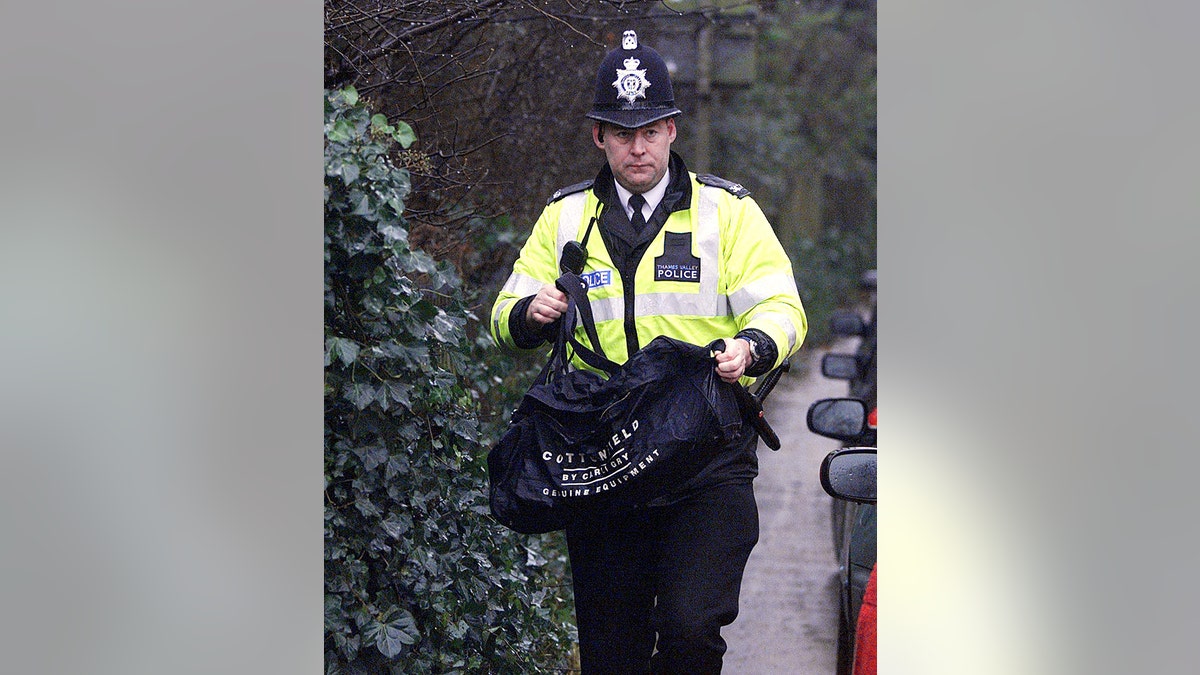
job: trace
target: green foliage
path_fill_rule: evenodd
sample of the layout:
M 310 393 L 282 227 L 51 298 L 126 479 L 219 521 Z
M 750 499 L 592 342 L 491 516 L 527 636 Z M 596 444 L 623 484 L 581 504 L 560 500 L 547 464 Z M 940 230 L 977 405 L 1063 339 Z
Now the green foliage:
M 853 309 L 856 304 L 865 303 L 869 297 L 861 286 L 862 277 L 867 270 L 875 268 L 875 249 L 872 242 L 853 232 L 831 229 L 825 231 L 815 240 L 806 238 L 801 240 L 795 252 L 789 252 L 793 259 L 804 261 L 799 265 L 794 265 L 798 288 L 809 320 L 809 332 L 805 343 L 814 344 L 826 343 L 833 338 L 828 320 L 834 311 L 840 309 Z
M 767 166 L 777 171 L 801 164 L 813 174 L 862 179 L 874 184 L 875 168 L 876 98 L 876 24 L 873 3 L 869 12 L 854 8 L 863 3 L 840 1 L 821 9 L 803 4 L 782 5 L 764 23 L 759 48 L 764 65 L 760 80 L 732 101 L 734 124 L 747 122 L 753 136 L 765 136 L 775 155 Z M 739 139 L 735 134 L 730 140 L 736 148 Z M 737 119 L 748 112 L 750 120 Z
M 787 230 L 788 237 L 782 237 L 796 274 L 800 294 L 809 317 L 808 345 L 822 344 L 830 338 L 828 319 L 833 311 L 860 301 L 859 282 L 865 271 L 876 267 L 876 214 L 874 194 L 876 182 L 876 28 L 874 3 L 841 0 L 832 2 L 778 3 L 764 18 L 759 43 L 761 71 L 758 82 L 733 96 L 717 113 L 717 172 L 724 171 L 749 187 L 772 223 Z M 830 188 L 849 184 L 857 189 L 842 191 Z
M 500 411 L 506 395 L 491 358 L 498 351 L 482 338 L 468 335 L 478 323 L 453 268 L 409 247 L 404 208 L 411 189 L 409 172 L 396 166 L 387 154 L 416 140 L 411 126 L 371 114 L 354 89 L 325 92 L 325 639 L 326 673 L 529 673 L 562 671 L 571 646 L 569 597 L 563 584 L 565 560 L 552 537 L 525 537 L 506 530 L 491 519 L 486 494 L 485 442 L 503 418 L 499 412 L 481 420 L 481 400 Z

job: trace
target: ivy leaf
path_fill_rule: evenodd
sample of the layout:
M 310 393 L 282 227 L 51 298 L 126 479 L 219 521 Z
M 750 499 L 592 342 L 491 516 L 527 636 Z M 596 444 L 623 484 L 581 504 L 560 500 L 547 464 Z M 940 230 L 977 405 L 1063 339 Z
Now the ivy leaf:
M 348 385 L 344 395 L 345 399 L 349 401 L 360 411 L 365 409 L 376 401 L 377 395 L 375 387 L 363 383 L 355 382 Z
M 405 149 L 409 148 L 416 139 L 415 132 L 409 124 L 403 121 L 397 121 L 395 132 L 393 134 L 393 138 Z
M 372 128 L 388 134 L 394 133 L 395 128 L 388 124 L 387 116 L 378 113 L 371 116 L 371 122 Z
M 374 469 L 388 460 L 388 452 L 387 448 L 378 446 L 357 449 L 355 451 L 359 456 L 363 464 L 364 469 L 369 472 L 374 470 Z
M 353 502 L 355 507 L 365 518 L 374 518 L 380 515 L 381 512 L 377 506 L 366 498 L 360 497 Z
M 410 393 L 413 387 L 403 382 L 393 380 L 386 383 L 386 387 L 391 400 L 407 408 L 411 407 Z
M 382 523 L 385 532 L 391 537 L 398 540 L 412 527 L 412 520 L 410 516 L 404 515 L 391 514 Z
M 359 101 L 359 95 L 355 87 L 351 86 L 347 86 L 341 90 L 342 95 L 344 99 L 349 106 L 353 106 Z
M 389 242 L 402 243 L 407 243 L 407 230 L 395 224 L 385 223 L 379 223 L 378 230 Z
M 367 638 L 374 641 L 375 645 L 385 657 L 394 658 L 402 652 L 405 646 L 414 644 L 419 637 L 414 618 L 407 610 L 400 610 L 400 616 L 388 622 L 374 622 L 367 627 L 366 634 Z
M 360 349 L 358 343 L 351 339 L 335 337 L 330 337 L 326 343 L 326 365 L 330 364 L 330 357 L 338 358 L 344 366 L 348 366 L 355 362 L 358 356 Z
M 369 216 L 374 213 L 371 207 L 369 195 L 362 193 L 354 193 L 351 197 L 352 203 L 354 203 L 354 208 L 352 212 L 354 215 Z M 356 167 L 354 171 L 356 174 L 358 170 Z
M 354 128 L 352 123 L 344 119 L 340 119 L 335 122 L 327 134 L 330 141 L 343 142 L 348 140 L 353 137 Z

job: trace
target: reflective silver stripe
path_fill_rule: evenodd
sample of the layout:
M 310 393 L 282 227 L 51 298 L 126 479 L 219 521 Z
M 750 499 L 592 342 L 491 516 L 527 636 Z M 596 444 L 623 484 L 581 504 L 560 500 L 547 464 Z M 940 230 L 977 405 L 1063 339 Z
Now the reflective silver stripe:
M 705 316 L 714 316 L 728 311 L 729 304 L 724 296 L 719 297 L 720 236 L 718 203 L 714 197 L 722 190 L 705 186 L 698 191 L 700 198 L 695 246 L 701 260 L 701 276 L 698 292 L 700 296 L 716 300 L 712 303 L 711 314 L 700 311 L 695 313 Z
M 525 297 L 531 295 L 535 295 L 542 287 L 544 283 L 530 276 L 514 272 L 508 279 L 502 289 L 502 292 L 514 295 L 520 297 Z
M 590 298 L 590 303 L 594 319 L 597 323 L 608 320 L 622 320 L 624 307 L 623 297 L 617 296 L 618 297 L 598 298 Z
M 789 317 L 781 313 L 775 312 L 762 312 L 751 317 L 750 322 L 762 320 L 770 322 L 776 325 L 784 331 L 788 339 L 788 343 L 786 353 L 790 353 L 795 348 L 797 337 L 797 328 Z
M 586 226 L 584 209 L 586 205 L 587 191 L 566 196 L 562 201 L 557 238 L 556 262 L 560 262 L 562 248 L 568 241 L 578 241 L 582 234 L 580 230 Z M 623 319 L 624 302 L 621 296 L 602 298 L 596 298 L 593 291 L 589 291 L 590 304 L 595 322 Z M 616 270 L 608 270 L 613 276 L 613 283 L 616 283 Z
M 730 305 L 734 314 L 739 315 L 749 310 L 762 301 L 778 295 L 798 295 L 795 279 L 791 274 L 778 273 L 763 277 L 747 284 L 729 296 Z
M 719 292 L 720 242 L 719 213 L 716 197 L 722 190 L 702 185 L 698 193 L 698 213 L 696 230 L 694 234 L 694 247 L 701 261 L 700 280 L 694 293 L 648 293 L 638 294 L 635 301 L 635 316 L 642 317 L 657 315 L 674 315 L 708 317 L 726 316 L 730 313 L 730 299 Z
M 493 327 L 493 335 L 499 339 L 499 336 L 504 335 L 501 331 L 501 318 L 506 310 L 518 300 L 517 298 L 511 298 L 497 303 L 493 311 L 492 317 Z
M 583 211 L 586 199 L 587 191 L 572 194 L 562 199 L 557 232 L 557 242 L 555 256 L 556 270 L 561 260 L 561 253 L 566 243 L 577 239 L 583 216 Z
M 635 316 L 642 317 L 661 315 L 676 315 L 706 317 L 716 317 L 730 315 L 729 299 L 723 295 L 686 294 L 682 293 L 658 293 L 656 294 L 644 294 L 636 296 Z

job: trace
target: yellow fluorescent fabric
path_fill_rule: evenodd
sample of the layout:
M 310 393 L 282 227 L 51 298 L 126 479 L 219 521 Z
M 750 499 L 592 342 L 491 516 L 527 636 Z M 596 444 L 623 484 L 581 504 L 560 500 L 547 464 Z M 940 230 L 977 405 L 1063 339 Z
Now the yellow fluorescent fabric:
M 758 205 L 751 198 L 739 198 L 722 189 L 700 184 L 692 173 L 692 208 L 672 214 L 647 249 L 636 269 L 632 316 L 641 346 L 661 334 L 703 346 L 719 338 L 731 337 L 744 328 L 760 329 L 776 343 L 778 357 L 775 366 L 801 346 L 807 330 L 807 319 L 797 291 L 790 261 Z M 501 346 L 514 347 L 509 327 L 509 314 L 518 299 L 535 294 L 543 284 L 552 283 L 559 277 L 558 260 L 564 243 L 580 239 L 598 204 L 590 189 L 563 198 L 548 205 L 539 218 L 492 310 L 491 335 Z M 588 239 L 584 276 L 593 275 L 589 296 L 599 338 L 608 357 L 620 363 L 627 359 L 625 328 L 627 304 L 622 280 L 596 230 Z M 691 255 L 700 260 L 699 281 L 655 281 L 655 259 L 664 255 L 667 233 L 690 233 Z M 576 336 L 586 343 L 581 327 Z

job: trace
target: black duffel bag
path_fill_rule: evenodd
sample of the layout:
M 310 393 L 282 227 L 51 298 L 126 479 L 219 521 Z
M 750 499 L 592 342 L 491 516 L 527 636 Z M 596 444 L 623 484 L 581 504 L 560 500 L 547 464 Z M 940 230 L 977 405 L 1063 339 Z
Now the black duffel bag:
M 560 319 L 550 360 L 513 414 L 509 428 L 488 455 L 490 506 L 495 518 L 509 528 L 527 535 L 563 529 L 580 509 L 627 508 L 646 503 L 683 485 L 739 434 L 743 421 L 734 386 L 720 380 L 715 371 L 712 350 L 664 336 L 657 337 L 620 366 L 605 357 L 597 339 L 583 280 L 568 271 L 557 282 L 568 297 L 568 309 Z M 569 370 L 571 350 L 591 366 L 607 373 L 607 378 L 589 370 Z M 595 351 L 573 337 L 577 319 L 581 321 Z

